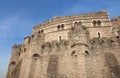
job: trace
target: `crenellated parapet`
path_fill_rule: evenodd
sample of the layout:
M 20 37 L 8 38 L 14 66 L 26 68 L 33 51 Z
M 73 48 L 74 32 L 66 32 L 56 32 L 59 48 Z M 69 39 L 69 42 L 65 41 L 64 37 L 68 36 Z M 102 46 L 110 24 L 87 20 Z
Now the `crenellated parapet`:
M 101 48 L 112 49 L 118 48 L 120 44 L 120 38 L 113 37 L 109 38 L 105 37 L 99 38 L 95 37 L 97 38 L 90 39 L 90 42 L 89 40 L 91 47 L 91 49 Z
M 44 37 L 45 35 L 43 30 L 40 30 L 36 32 L 37 33 L 32 34 L 30 38 L 30 42 L 35 42 L 37 43 L 44 42 Z M 36 42 L 38 41 L 40 40 L 40 42 Z
M 70 46 L 70 41 L 66 40 L 60 40 L 62 41 L 57 41 L 47 42 L 43 43 L 41 47 L 42 47 L 42 52 L 47 52 L 45 51 L 50 52 L 58 50 L 57 51 L 64 49 L 62 48 L 66 48 Z
M 12 53 L 10 62 L 11 61 L 15 61 L 17 63 L 19 60 L 20 52 L 21 54 L 22 50 L 23 45 L 21 44 L 17 45 L 15 44 L 12 48 Z
M 113 31 L 115 36 L 120 37 L 120 16 L 119 16 L 115 18 L 114 18 L 111 20 L 112 26 Z

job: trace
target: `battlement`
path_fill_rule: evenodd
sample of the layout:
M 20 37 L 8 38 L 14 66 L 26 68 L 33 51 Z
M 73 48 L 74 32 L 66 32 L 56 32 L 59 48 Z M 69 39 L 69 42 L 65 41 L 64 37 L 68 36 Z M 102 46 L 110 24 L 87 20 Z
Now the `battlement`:
M 14 44 L 12 48 L 22 48 L 23 44 L 17 44 L 19 45 L 15 44 Z
M 119 28 L 120 30 L 120 16 L 117 17 L 112 19 L 111 22 L 112 23 L 113 29 Z
M 107 49 L 110 48 L 108 49 L 119 47 L 120 43 L 120 38 L 114 37 L 109 38 L 105 37 L 101 38 L 96 38 L 90 39 L 90 44 L 93 49 L 93 47 L 96 48 L 101 48 L 99 47 L 103 48 L 102 47 Z
M 42 50 L 49 50 L 56 49 L 60 49 L 60 47 L 64 47 L 69 45 L 71 43 L 67 40 L 68 41 L 64 40 L 60 40 L 62 41 L 57 41 L 47 42 L 43 43 L 41 47 L 42 47 Z

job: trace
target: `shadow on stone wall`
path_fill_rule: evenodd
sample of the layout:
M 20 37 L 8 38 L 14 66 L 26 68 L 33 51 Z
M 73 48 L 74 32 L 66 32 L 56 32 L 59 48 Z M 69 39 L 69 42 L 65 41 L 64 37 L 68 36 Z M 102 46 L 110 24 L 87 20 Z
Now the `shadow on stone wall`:
M 48 67 L 47 72 L 48 78 L 56 78 L 57 76 L 58 63 L 58 56 L 54 55 L 50 55 Z
M 116 58 L 114 54 L 110 53 L 105 53 L 105 60 L 107 65 L 109 69 L 111 78 L 120 78 L 120 65 L 118 63 Z
M 22 59 L 16 66 L 12 73 L 12 74 L 11 78 L 19 78 L 20 72 L 22 61 Z

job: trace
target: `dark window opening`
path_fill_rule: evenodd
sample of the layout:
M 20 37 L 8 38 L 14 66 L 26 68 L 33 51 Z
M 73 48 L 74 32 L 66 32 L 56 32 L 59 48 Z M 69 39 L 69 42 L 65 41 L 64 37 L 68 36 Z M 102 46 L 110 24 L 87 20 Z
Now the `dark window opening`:
M 61 24 L 62 29 L 64 29 L 64 24 Z
M 58 24 L 57 29 L 60 30 L 60 25 L 59 26 Z
M 86 49 L 85 52 L 85 54 L 83 55 L 88 56 L 89 54 L 89 53 Z
M 15 65 L 16 63 L 14 61 L 9 64 L 11 65 Z
M 43 29 L 41 29 L 37 32 L 39 33 L 43 33 Z
M 34 54 L 33 57 L 34 60 L 36 60 L 40 58 L 39 54 Z
M 24 48 L 24 52 L 26 52 L 26 48 Z
M 78 22 L 74 22 L 74 24 L 78 24 Z
M 101 21 L 99 20 L 97 22 L 99 27 L 101 25 Z
M 43 29 L 41 31 L 43 34 Z
M 80 20 L 79 24 L 82 25 L 82 22 Z
M 88 55 L 89 55 L 89 53 L 86 49 L 85 53 Z
M 99 32 L 98 33 L 98 38 L 102 37 L 101 36 Z
M 95 25 L 96 27 L 96 21 L 95 20 L 92 22 L 94 27 Z
M 21 55 L 19 52 L 19 57 Z
M 61 36 L 59 36 L 59 41 L 61 41 Z
M 119 36 L 115 36 L 118 38 L 119 38 Z
M 71 56 L 77 57 L 76 51 L 72 51 Z
M 35 35 L 32 35 L 32 39 L 34 36 Z

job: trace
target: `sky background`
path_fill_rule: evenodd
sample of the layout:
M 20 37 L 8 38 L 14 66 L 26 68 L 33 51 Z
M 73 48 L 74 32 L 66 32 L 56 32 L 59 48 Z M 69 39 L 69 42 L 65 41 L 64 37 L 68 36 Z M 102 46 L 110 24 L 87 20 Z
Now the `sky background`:
M 120 16 L 120 0 L 0 0 L 0 78 L 5 78 L 7 72 L 9 61 L 11 55 L 12 47 L 15 44 L 19 44 L 23 43 L 23 42 L 24 37 L 31 35 L 33 26 L 43 22 L 52 18 L 55 16 L 64 16 L 76 14 L 81 14 L 85 13 L 94 12 L 102 10 L 105 10 L 109 12 L 110 18 L 117 17 L 115 16 Z

